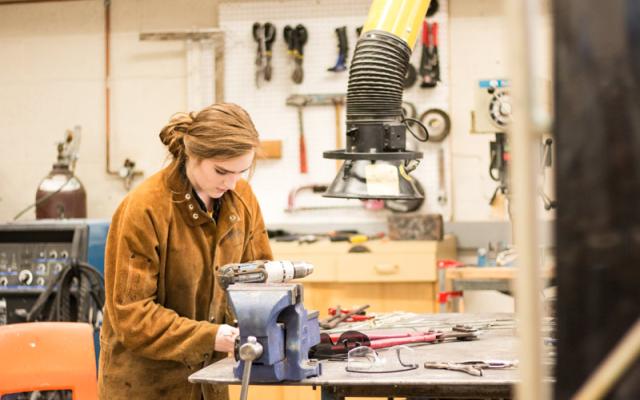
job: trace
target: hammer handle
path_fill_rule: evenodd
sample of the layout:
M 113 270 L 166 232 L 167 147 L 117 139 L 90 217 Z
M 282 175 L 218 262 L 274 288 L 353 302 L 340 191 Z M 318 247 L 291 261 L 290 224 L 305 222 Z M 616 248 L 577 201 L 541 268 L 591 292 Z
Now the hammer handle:
M 300 155 L 300 173 L 305 174 L 308 172 L 307 162 L 307 158 L 305 140 L 304 134 L 301 132 L 299 140 L 300 144 L 299 143 L 300 149 L 299 147 Z
M 300 169 L 300 173 L 305 174 L 308 172 L 307 164 L 307 160 L 306 147 L 304 133 L 303 109 L 304 105 L 298 105 L 298 111 L 297 109 L 298 114 L 299 132 L 299 155 Z

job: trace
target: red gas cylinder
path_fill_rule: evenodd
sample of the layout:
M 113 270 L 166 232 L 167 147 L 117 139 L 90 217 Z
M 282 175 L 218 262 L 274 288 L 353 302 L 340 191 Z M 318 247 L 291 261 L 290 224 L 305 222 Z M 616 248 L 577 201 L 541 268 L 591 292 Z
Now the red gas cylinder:
M 67 218 L 86 218 L 87 214 L 86 199 L 86 193 L 84 187 L 80 181 L 69 168 L 68 164 L 59 162 L 54 164 L 52 169 L 46 177 L 40 183 L 36 195 L 36 219 L 43 219 L 52 218 L 56 219 Z

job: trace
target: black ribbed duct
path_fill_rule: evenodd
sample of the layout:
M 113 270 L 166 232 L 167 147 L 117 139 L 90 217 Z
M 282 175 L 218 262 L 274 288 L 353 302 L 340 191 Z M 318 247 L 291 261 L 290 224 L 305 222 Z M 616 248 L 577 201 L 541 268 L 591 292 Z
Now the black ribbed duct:
M 406 128 L 402 110 L 402 101 L 405 75 L 408 68 L 411 51 L 406 42 L 385 31 L 368 31 L 358 40 L 351 64 L 346 101 L 346 148 L 324 152 L 325 158 L 346 160 L 340 172 L 324 196 L 328 197 L 410 199 L 423 197 L 415 187 L 407 173 L 418 164 L 408 165 L 410 161 L 422 158 L 421 152 L 406 151 Z M 359 163 L 373 164 L 379 160 L 398 166 L 398 170 L 402 172 L 399 177 L 399 193 L 390 195 L 379 195 L 371 194 L 362 171 L 363 166 Z

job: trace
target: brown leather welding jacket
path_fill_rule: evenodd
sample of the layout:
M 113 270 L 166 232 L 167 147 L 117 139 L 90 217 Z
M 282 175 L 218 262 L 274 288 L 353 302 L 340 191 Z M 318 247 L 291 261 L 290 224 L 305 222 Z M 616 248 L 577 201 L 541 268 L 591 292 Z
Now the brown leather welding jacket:
M 106 302 L 100 340 L 99 383 L 100 398 L 104 400 L 185 399 L 228 399 L 227 386 L 196 385 L 188 382 L 188 376 L 209 363 L 224 358 L 227 354 L 213 351 L 218 325 L 231 322 L 226 293 L 215 278 L 217 269 L 225 264 L 273 258 L 259 205 L 248 183 L 240 180 L 233 191 L 226 192 L 221 198 L 221 208 L 217 223 L 200 207 L 182 168 L 174 162 L 144 182 L 125 198 L 114 214 L 106 243 L 105 266 Z

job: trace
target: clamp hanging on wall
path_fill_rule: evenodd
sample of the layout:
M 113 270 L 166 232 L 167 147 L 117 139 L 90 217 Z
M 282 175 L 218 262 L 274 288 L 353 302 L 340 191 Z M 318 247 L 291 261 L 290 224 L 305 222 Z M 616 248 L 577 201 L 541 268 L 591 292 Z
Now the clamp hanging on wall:
M 283 33 L 288 46 L 288 52 L 295 65 L 294 70 L 291 77 L 294 83 L 299 84 L 304 80 L 303 66 L 304 53 L 303 49 L 308 39 L 308 32 L 305 26 L 299 23 L 295 28 L 289 25 L 285 26 Z
M 272 53 L 272 47 L 276 37 L 276 29 L 274 25 L 268 22 L 264 24 L 257 22 L 253 24 L 252 31 L 253 38 L 257 43 L 257 47 L 255 64 L 256 68 L 255 75 L 255 83 L 257 88 L 259 88 L 261 79 L 266 81 L 270 81 L 272 76 L 272 67 L 271 63 Z

